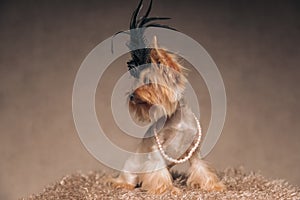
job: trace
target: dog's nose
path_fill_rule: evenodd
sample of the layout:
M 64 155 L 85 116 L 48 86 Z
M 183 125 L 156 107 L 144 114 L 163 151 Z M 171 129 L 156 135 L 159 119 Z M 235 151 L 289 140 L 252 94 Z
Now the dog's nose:
M 129 96 L 130 101 L 134 101 L 135 94 L 133 93 L 132 92 Z

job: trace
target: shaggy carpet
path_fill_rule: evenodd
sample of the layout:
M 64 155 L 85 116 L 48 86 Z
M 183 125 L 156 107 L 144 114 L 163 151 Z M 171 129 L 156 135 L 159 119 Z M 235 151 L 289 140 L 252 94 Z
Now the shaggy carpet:
M 212 199 L 233 200 L 237 199 L 240 200 L 252 199 L 271 200 L 279 199 L 286 200 L 300 200 L 300 188 L 289 184 L 283 180 L 269 180 L 259 174 L 253 172 L 247 173 L 242 169 L 233 169 L 231 168 L 219 173 L 220 177 L 227 187 L 227 191 L 223 192 L 207 192 L 199 190 L 192 190 L 185 187 L 186 176 L 176 173 L 173 174 L 175 185 L 182 189 L 182 194 L 177 196 L 167 193 L 160 195 L 150 195 L 138 188 L 132 191 L 128 191 L 121 189 L 115 190 L 105 185 L 104 180 L 107 176 L 102 172 L 91 172 L 86 174 L 78 173 L 66 176 L 56 183 L 48 187 L 46 187 L 42 193 L 32 195 L 29 197 L 23 199 L 33 200 L 48 199 L 46 200 L 61 199 L 99 200 L 106 199 L 181 199 L 190 200 L 188 199 L 208 200 Z

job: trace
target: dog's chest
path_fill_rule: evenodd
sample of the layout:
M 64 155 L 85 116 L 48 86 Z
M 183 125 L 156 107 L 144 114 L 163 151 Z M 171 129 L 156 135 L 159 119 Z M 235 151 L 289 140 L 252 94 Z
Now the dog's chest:
M 164 140 L 163 148 L 166 150 L 167 154 L 174 158 L 178 158 L 184 154 L 191 146 L 194 140 L 197 133 L 197 129 L 195 128 L 194 124 L 190 122 L 185 120 L 181 120 L 181 121 L 174 126 L 173 125 L 172 131 L 166 132 L 161 134 L 169 134 L 162 137 L 166 138 L 165 142 Z

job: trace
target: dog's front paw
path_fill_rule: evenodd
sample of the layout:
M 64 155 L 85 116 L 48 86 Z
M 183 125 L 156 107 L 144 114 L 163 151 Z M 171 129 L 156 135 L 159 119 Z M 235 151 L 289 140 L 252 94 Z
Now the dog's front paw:
M 122 189 L 133 190 L 135 187 L 136 186 L 125 182 L 124 182 L 118 178 L 110 178 L 106 180 L 106 185 L 107 185 L 114 188 L 118 189 Z
M 143 183 L 142 188 L 142 190 L 148 191 L 146 192 L 153 195 L 159 195 L 164 193 L 168 191 L 167 190 L 171 188 L 168 184 L 161 183 L 160 185 L 153 184 L 149 185 L 147 183 L 147 187 L 145 183 Z
M 220 181 L 218 182 L 209 183 L 204 185 L 203 185 L 202 189 L 208 191 L 217 191 L 221 192 L 226 190 L 226 186 L 221 182 Z
M 174 195 L 181 195 L 182 193 L 182 191 L 178 188 L 174 186 L 171 191 L 171 194 Z
M 189 176 L 187 182 L 187 186 L 193 188 L 199 188 L 206 191 L 222 191 L 226 190 L 226 186 L 220 181 L 217 175 L 215 170 L 206 162 L 196 157 L 195 156 L 191 162 L 191 166 L 189 170 Z
M 193 189 L 202 189 L 206 191 L 224 191 L 226 190 L 226 186 L 220 181 L 214 180 L 207 180 L 195 179 L 193 180 L 188 180 L 187 182 L 187 186 Z

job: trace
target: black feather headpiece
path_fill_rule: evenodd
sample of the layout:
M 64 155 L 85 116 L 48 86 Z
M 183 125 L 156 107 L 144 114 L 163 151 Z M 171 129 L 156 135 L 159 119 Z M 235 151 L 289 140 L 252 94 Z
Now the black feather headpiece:
M 145 29 L 149 27 L 156 27 L 165 28 L 173 30 L 176 30 L 166 25 L 162 25 L 154 22 L 158 20 L 166 20 L 171 18 L 165 17 L 148 17 L 150 13 L 152 6 L 152 0 L 150 0 L 150 4 L 144 16 L 139 17 L 140 12 L 143 5 L 143 0 L 140 1 L 137 7 L 134 11 L 131 18 L 130 23 L 130 40 L 128 46 L 131 51 L 131 60 L 127 62 L 128 68 L 132 77 L 139 78 L 140 71 L 148 66 L 144 64 L 150 63 L 150 53 L 151 49 L 146 46 L 147 41 L 145 40 L 144 33 Z

